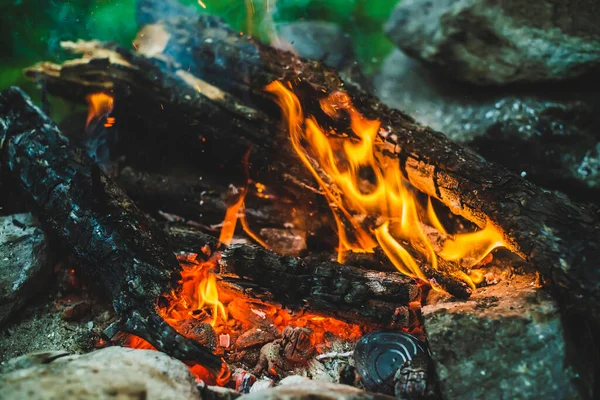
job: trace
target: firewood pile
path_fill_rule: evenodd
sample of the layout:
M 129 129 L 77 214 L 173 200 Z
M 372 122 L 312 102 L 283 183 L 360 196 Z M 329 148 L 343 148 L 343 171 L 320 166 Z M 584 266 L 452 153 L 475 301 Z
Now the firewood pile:
M 5 357 L 0 382 L 15 391 L 31 390 L 43 396 L 45 387 L 78 371 L 101 370 L 98 380 L 74 389 L 71 382 L 60 389 L 59 395 L 75 390 L 90 396 L 102 387 L 116 393 L 165 393 L 161 381 L 144 388 L 144 368 L 158 368 L 172 384 L 168 397 L 205 398 L 288 398 L 315 395 L 354 398 L 412 398 L 499 397 L 520 389 L 532 396 L 589 394 L 598 363 L 592 356 L 571 361 L 573 331 L 583 339 L 577 344 L 592 343 L 600 315 L 600 224 L 597 208 L 538 186 L 382 102 L 345 71 L 342 75 L 323 63 L 267 45 L 233 30 L 217 17 L 194 14 L 174 1 L 139 1 L 138 14 L 141 29 L 131 49 L 96 41 L 62 42 L 72 58 L 60 64 L 41 62 L 23 71 L 50 94 L 88 107 L 87 114 L 76 112 L 58 125 L 18 87 L 0 92 L 0 169 L 3 208 L 29 213 L 2 217 L 0 250 L 9 254 L 4 261 L 13 281 L 21 282 L 0 302 L 0 323 L 14 319 L 50 275 L 55 276 L 49 298 L 57 307 L 40 304 L 0 337 L 0 343 L 14 343 Z M 52 314 L 59 316 L 46 326 L 62 338 L 70 331 L 83 332 L 75 344 L 58 339 L 46 348 L 18 348 L 20 335 L 27 337 L 39 329 L 52 338 L 39 323 Z M 19 376 L 45 376 L 38 386 L 20 380 Z M 473 388 L 469 379 L 474 376 L 492 382 Z M 32 350 L 46 351 L 7 360 Z M 133 375 L 131 382 L 121 381 L 124 373 Z M 499 352 L 494 368 L 487 363 Z M 61 350 L 89 353 L 73 356 Z M 131 362 L 146 366 L 132 371 Z M 150 351 L 119 349 L 115 345 Z

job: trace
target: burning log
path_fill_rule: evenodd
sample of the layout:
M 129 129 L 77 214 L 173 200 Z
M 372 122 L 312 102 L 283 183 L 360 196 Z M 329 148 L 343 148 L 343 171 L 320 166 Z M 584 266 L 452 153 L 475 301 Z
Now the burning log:
M 166 228 L 172 244 L 176 250 L 210 255 L 221 251 L 219 279 L 247 296 L 253 296 L 280 304 L 291 309 L 304 309 L 319 314 L 329 316 L 353 323 L 367 323 L 385 326 L 408 327 L 410 320 L 409 302 L 419 299 L 420 291 L 416 281 L 397 272 L 377 272 L 333 262 L 319 262 L 303 260 L 297 257 L 281 256 L 259 247 L 247 245 L 233 245 L 226 247 L 219 243 L 217 239 L 189 227 L 173 225 Z M 206 245 L 209 250 L 201 250 Z
M 121 319 L 119 328 L 144 338 L 158 349 L 187 362 L 202 364 L 217 374 L 226 371 L 225 363 L 202 345 L 179 334 L 157 314 L 155 307 L 158 297 L 175 289 L 180 276 L 181 267 L 168 246 L 166 238 L 131 201 L 120 188 L 104 175 L 96 164 L 81 150 L 71 145 L 52 121 L 39 110 L 23 92 L 16 88 L 9 88 L 0 94 L 0 166 L 3 174 L 18 182 L 33 204 L 36 214 L 49 234 L 57 238 L 59 243 L 80 262 L 81 270 L 108 296 Z
M 122 100 L 129 112 L 136 110 L 141 116 L 152 114 L 130 100 L 136 91 L 147 94 L 155 111 L 164 102 L 170 110 L 155 119 L 157 124 L 168 123 L 157 120 L 188 120 L 203 125 L 203 133 L 215 140 L 233 132 L 241 145 L 254 144 L 260 157 L 272 158 L 273 148 L 280 156 L 271 164 L 271 175 L 283 178 L 288 167 L 297 187 L 313 185 L 298 164 L 289 144 L 273 125 L 278 119 L 278 110 L 273 107 L 271 96 L 261 89 L 274 80 L 290 82 L 300 78 L 319 91 L 330 93 L 345 91 L 358 111 L 367 118 L 381 121 L 376 138 L 387 146 L 386 156 L 399 165 L 404 178 L 420 191 L 441 201 L 453 211 L 482 227 L 492 226 L 502 234 L 506 245 L 534 265 L 569 306 L 596 319 L 600 319 L 600 271 L 596 262 L 600 257 L 600 228 L 597 211 L 540 188 L 454 143 L 442 134 L 417 124 L 402 112 L 390 109 L 357 87 L 342 82 L 334 71 L 317 62 L 307 61 L 256 42 L 231 30 L 218 19 L 204 16 L 182 17 L 159 21 L 149 12 L 142 16 L 153 23 L 144 28 L 145 42 L 138 42 L 138 54 L 90 44 L 85 58 L 58 66 L 44 63 L 26 72 L 31 78 L 44 80 L 50 92 L 72 98 L 92 90 L 113 90 Z M 300 98 L 302 106 L 313 111 L 318 119 L 323 113 L 315 109 L 315 99 Z M 215 128 L 213 120 L 225 121 L 229 129 Z M 146 10 L 153 10 L 152 1 L 145 1 Z M 145 86 L 156 88 L 156 93 L 149 92 Z M 337 128 L 326 121 L 318 121 L 329 127 Z

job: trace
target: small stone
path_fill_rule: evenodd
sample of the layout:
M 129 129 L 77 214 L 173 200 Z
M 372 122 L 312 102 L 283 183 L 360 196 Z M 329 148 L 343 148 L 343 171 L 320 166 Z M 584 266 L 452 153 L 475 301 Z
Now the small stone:
M 349 386 L 315 380 L 308 380 L 298 384 L 281 385 L 271 388 L 263 389 L 257 392 L 252 392 L 239 398 L 241 400 L 282 400 L 303 399 L 326 400 L 334 399 L 349 400 L 390 400 L 395 399 L 394 397 L 366 392 L 357 388 Z
M 249 391 L 249 393 L 255 393 L 263 391 L 266 389 L 273 387 L 275 385 L 273 380 L 269 378 L 262 378 L 264 379 L 257 380 L 252 386 Z
M 284 378 L 279 381 L 278 385 L 299 385 L 310 381 L 311 379 L 307 377 L 298 375 L 291 375 Z

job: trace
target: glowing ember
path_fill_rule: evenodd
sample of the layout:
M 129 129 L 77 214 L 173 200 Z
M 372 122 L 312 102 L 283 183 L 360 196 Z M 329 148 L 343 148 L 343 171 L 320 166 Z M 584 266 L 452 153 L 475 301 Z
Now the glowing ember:
M 304 115 L 300 101 L 290 88 L 276 81 L 267 86 L 266 90 L 276 95 L 276 99 L 287 121 L 292 144 L 299 157 L 318 182 L 328 200 L 336 222 L 339 239 L 338 261 L 343 262 L 348 251 L 361 252 L 373 252 L 376 247 L 380 247 L 397 269 L 406 275 L 428 281 L 402 243 L 407 243 L 423 254 L 434 269 L 438 269 L 438 257 L 451 261 L 461 261 L 461 265 L 470 267 L 481 261 L 491 250 L 504 244 L 501 234 L 490 223 L 481 231 L 466 234 L 448 235 L 431 205 L 427 209 L 419 202 L 416 191 L 403 176 L 397 160 L 385 155 L 383 151 L 383 143 L 377 135 L 380 129 L 379 121 L 365 119 L 352 104 L 348 94 L 338 92 L 320 100 L 320 109 L 335 121 L 345 114 L 350 117 L 350 130 L 345 138 L 328 134 L 312 115 Z M 442 249 L 437 251 L 425 232 L 424 225 L 435 228 L 445 239 Z M 467 274 L 457 271 L 452 274 L 465 281 L 474 289 L 474 284 Z
M 105 93 L 101 92 L 92 94 L 86 96 L 86 100 L 88 104 L 88 113 L 86 121 L 86 129 L 94 121 L 96 121 L 112 112 L 114 105 L 114 101 L 113 97 Z M 108 128 L 113 126 L 115 122 L 115 117 L 110 117 L 106 119 L 104 126 Z

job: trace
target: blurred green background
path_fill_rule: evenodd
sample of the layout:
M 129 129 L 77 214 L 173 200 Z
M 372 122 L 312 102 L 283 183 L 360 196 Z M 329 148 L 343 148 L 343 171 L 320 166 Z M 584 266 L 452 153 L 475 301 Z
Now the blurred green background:
M 0 0 L 0 46 L 2 53 L 2 61 L 0 65 L 0 91 L 10 85 L 20 85 L 35 98 L 39 95 L 33 84 L 22 78 L 22 69 L 39 61 L 59 61 L 69 57 L 60 50 L 59 42 L 63 40 L 86 39 L 97 39 L 107 41 L 115 41 L 130 48 L 138 28 L 135 19 L 135 0 Z M 236 29 L 246 32 L 251 22 L 253 35 L 266 40 L 265 27 L 266 13 L 269 6 L 274 23 L 305 19 L 310 20 L 324 20 L 338 23 L 352 38 L 355 52 L 366 74 L 376 70 L 381 61 L 391 51 L 392 45 L 383 34 L 382 27 L 398 0 L 251 0 L 201 0 L 206 7 L 202 9 L 197 0 L 179 0 L 184 4 L 196 7 L 199 12 L 215 14 L 221 16 Z M 58 104 L 58 112 L 65 107 Z

